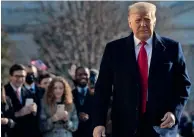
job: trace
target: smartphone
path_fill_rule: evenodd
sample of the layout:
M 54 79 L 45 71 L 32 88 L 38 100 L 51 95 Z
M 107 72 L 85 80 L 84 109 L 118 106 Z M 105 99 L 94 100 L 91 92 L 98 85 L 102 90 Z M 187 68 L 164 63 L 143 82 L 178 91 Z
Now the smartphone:
M 65 105 L 63 104 L 58 104 L 57 107 L 57 111 L 60 112 L 61 112 L 65 111 Z
M 25 107 L 26 106 L 33 104 L 34 102 L 32 98 L 27 98 L 25 103 Z

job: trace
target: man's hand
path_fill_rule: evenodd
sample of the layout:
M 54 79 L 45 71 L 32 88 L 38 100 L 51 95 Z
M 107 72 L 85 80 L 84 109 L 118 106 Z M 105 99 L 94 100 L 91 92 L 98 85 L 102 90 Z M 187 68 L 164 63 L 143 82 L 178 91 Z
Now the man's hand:
M 164 122 L 159 126 L 162 128 L 171 128 L 175 123 L 175 117 L 173 113 L 169 112 L 167 112 L 161 120 L 162 121 Z
M 23 108 L 16 112 L 15 113 L 15 117 L 19 117 L 27 115 L 31 113 L 30 106 L 24 106 Z
M 105 127 L 103 126 L 98 126 L 94 128 L 93 133 L 93 137 L 106 137 L 105 132 Z
M 31 111 L 31 112 L 36 113 L 37 111 L 37 107 L 36 103 L 34 103 L 29 106 L 29 107 Z
M 8 119 L 6 118 L 1 118 L 1 124 L 4 125 L 8 124 Z
M 89 119 L 89 115 L 83 112 L 80 112 L 79 114 L 79 118 L 83 121 L 87 121 Z
M 25 106 L 18 112 L 22 115 L 20 116 L 23 116 L 27 115 L 31 113 L 30 106 Z

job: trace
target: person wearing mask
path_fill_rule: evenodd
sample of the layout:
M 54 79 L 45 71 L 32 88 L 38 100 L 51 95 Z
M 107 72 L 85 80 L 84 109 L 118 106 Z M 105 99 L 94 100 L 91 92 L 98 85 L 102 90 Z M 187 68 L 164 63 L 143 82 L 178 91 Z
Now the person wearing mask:
M 16 123 L 15 123 L 13 119 L 14 119 L 14 112 L 12 103 L 10 98 L 6 96 L 5 90 L 3 86 L 2 88 L 1 93 L 1 137 L 12 137 L 11 134 L 12 130 Z
M 60 77 L 55 77 L 51 82 L 41 102 L 42 106 L 40 117 L 40 130 L 42 131 L 43 137 L 72 137 L 72 132 L 76 131 L 78 126 L 78 121 L 77 112 L 73 102 L 73 98 L 70 86 L 69 85 L 64 78 Z
M 26 74 L 26 70 L 24 66 L 20 64 L 15 64 L 10 68 L 9 72 L 10 76 L 10 82 L 4 86 L 6 94 L 11 100 L 13 107 L 14 115 L 14 119 L 13 119 L 16 123 L 16 124 L 13 128 L 12 133 L 11 133 L 13 137 L 15 136 L 24 137 L 36 137 L 36 135 L 34 131 L 36 128 L 32 122 L 30 120 L 35 116 L 33 115 L 37 113 L 37 104 L 31 101 L 31 103 L 26 103 L 30 100 L 32 100 L 32 98 L 31 94 L 23 85 L 25 82 Z
M 34 102 L 37 104 L 37 112 L 34 116 L 32 120 L 31 118 L 31 122 L 33 123 L 34 127 L 38 127 L 33 131 L 38 135 L 35 136 L 41 136 L 41 133 L 39 129 L 39 124 L 40 124 L 39 122 L 41 106 L 41 100 L 44 94 L 45 90 L 43 88 L 39 87 L 37 83 L 38 79 L 38 71 L 36 67 L 32 65 L 28 65 L 26 68 L 27 75 L 26 78 L 25 82 L 24 87 L 30 92 Z
M 93 105 L 92 104 L 93 96 L 93 92 L 91 91 L 90 90 L 88 86 L 90 74 L 90 72 L 88 68 L 80 66 L 81 67 L 77 67 L 75 71 L 75 82 L 76 88 L 72 91 L 73 93 L 74 101 L 77 111 L 79 119 L 79 125 L 78 130 L 74 133 L 74 137 L 92 137 L 92 119 L 91 114 Z
M 38 99 L 39 101 L 42 97 L 44 93 L 44 89 L 38 86 L 37 81 L 38 81 L 38 77 L 37 68 L 35 66 L 31 65 L 30 65 L 26 67 L 27 74 L 26 78 L 25 87 L 29 90 L 30 90 L 31 93 L 34 94 L 36 99 L 34 99 L 38 101 L 36 101 L 39 105 L 39 103 Z

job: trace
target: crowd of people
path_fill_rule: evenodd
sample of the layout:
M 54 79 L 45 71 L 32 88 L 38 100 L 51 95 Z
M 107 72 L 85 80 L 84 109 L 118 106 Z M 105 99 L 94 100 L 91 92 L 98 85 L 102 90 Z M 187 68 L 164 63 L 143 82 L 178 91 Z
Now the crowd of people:
M 86 137 L 92 137 L 92 122 L 91 118 L 92 108 L 92 104 L 94 92 L 94 86 L 98 75 L 98 71 L 93 69 L 89 70 L 88 68 L 84 67 L 80 67 L 76 68 L 75 72 L 75 76 L 73 80 L 74 85 L 73 89 L 69 84 L 66 79 L 60 76 L 56 76 L 45 71 L 39 72 L 36 67 L 32 65 L 26 66 L 19 64 L 14 64 L 9 71 L 10 77 L 10 81 L 6 85 L 2 85 L 1 94 L 1 127 L 2 131 L 1 133 L 2 137 L 13 137 L 17 136 L 24 137 Z

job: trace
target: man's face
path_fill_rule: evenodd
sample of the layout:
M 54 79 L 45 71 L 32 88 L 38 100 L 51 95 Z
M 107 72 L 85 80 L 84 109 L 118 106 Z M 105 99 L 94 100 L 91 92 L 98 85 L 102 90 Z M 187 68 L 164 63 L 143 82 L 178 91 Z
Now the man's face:
M 21 87 L 24 83 L 25 82 L 26 72 L 25 70 L 17 70 L 19 71 L 14 71 L 13 75 L 11 76 L 10 77 L 10 82 L 17 88 Z
M 138 10 L 136 11 L 131 13 L 128 18 L 129 27 L 131 28 L 135 36 L 142 41 L 145 41 L 151 37 L 153 33 L 155 25 L 156 19 L 154 14 L 153 16 L 151 12 L 149 12 L 142 10 Z
M 40 87 L 45 88 L 43 89 L 47 89 L 48 86 L 52 80 L 52 78 L 46 78 L 42 79 L 40 83 Z
M 79 68 L 81 69 L 78 69 L 76 74 L 75 77 L 76 82 L 79 86 L 84 87 L 88 84 L 89 74 L 89 70 L 85 68 L 86 69 L 82 68 Z
M 37 76 L 37 72 L 38 74 L 37 68 L 34 66 L 30 67 L 27 67 L 26 69 L 28 74 L 29 73 L 33 73 L 36 78 Z
M 33 67 L 27 67 L 26 71 L 27 69 L 26 83 L 30 85 L 35 82 L 35 81 L 37 77 L 37 71 L 36 67 L 32 66 Z

